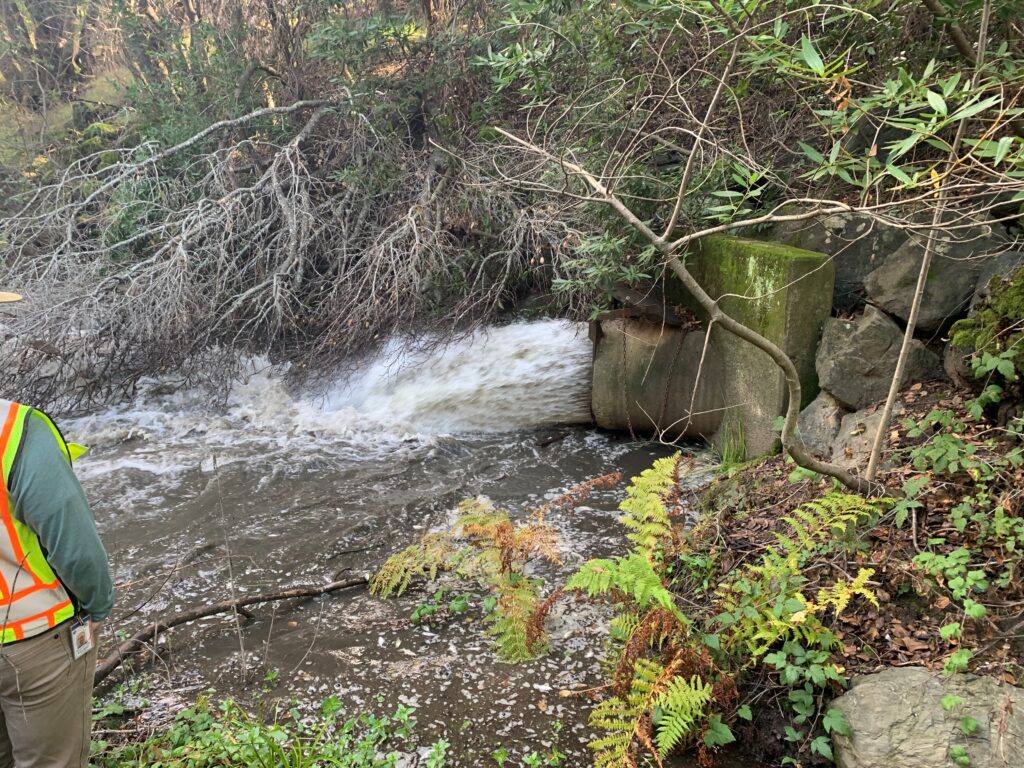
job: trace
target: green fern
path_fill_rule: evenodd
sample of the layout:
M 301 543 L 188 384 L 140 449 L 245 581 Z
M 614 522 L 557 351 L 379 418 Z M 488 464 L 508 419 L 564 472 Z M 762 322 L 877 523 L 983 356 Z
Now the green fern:
M 517 574 L 499 576 L 494 587 L 497 600 L 494 610 L 484 619 L 488 625 L 486 633 L 494 638 L 496 653 L 502 660 L 515 663 L 532 659 L 545 650 L 547 643 L 543 639 L 531 647 L 529 640 L 529 628 L 536 615 L 540 602 L 538 587 L 535 581 Z
M 707 714 L 706 707 L 711 700 L 713 689 L 711 684 L 703 682 L 698 675 L 694 675 L 688 680 L 682 677 L 672 678 L 655 701 L 655 706 L 662 711 L 655 724 L 657 732 L 656 739 L 659 755 L 664 757 L 695 733 Z
M 627 498 L 619 505 L 624 514 L 619 517 L 619 522 L 630 531 L 626 536 L 635 544 L 635 550 L 651 560 L 675 539 L 674 525 L 666 506 L 667 497 L 675 490 L 681 458 L 680 454 L 656 460 L 653 466 L 634 478 L 627 490 Z
M 448 533 L 426 534 L 418 544 L 412 545 L 388 558 L 369 582 L 370 592 L 381 597 L 399 596 L 406 590 L 414 578 L 425 577 L 432 581 L 436 579 L 438 571 L 447 565 L 449 560 L 457 552 Z
M 685 619 L 676 607 L 673 596 L 665 587 L 659 574 L 655 572 L 650 562 L 641 553 L 633 552 L 626 556 L 609 559 L 596 559 L 586 562 L 566 584 L 566 590 L 579 590 L 591 597 L 603 596 L 614 591 L 631 599 L 638 610 L 643 611 L 655 604 L 667 609 L 680 620 Z
M 833 589 L 819 592 L 817 604 L 808 600 L 802 591 L 807 582 L 802 572 L 803 566 L 812 555 L 843 546 L 854 529 L 875 519 L 884 500 L 870 500 L 860 496 L 833 492 L 801 506 L 783 519 L 790 529 L 788 534 L 776 533 L 777 544 L 764 553 L 759 563 L 745 565 L 738 575 L 719 587 L 716 593 L 720 600 L 720 621 L 728 630 L 727 644 L 732 647 L 745 646 L 752 662 L 780 641 L 798 640 L 805 645 L 831 650 L 838 641 L 823 625 L 816 615 L 828 606 L 840 613 L 855 594 L 875 599 L 865 585 L 869 576 L 861 573 L 844 587 L 837 584 Z
M 852 530 L 877 517 L 881 505 L 889 500 L 871 500 L 861 496 L 836 492 L 831 492 L 817 500 L 808 502 L 797 508 L 788 516 L 782 518 L 791 528 L 792 533 L 789 537 L 776 532 L 776 538 L 781 549 L 773 551 L 772 555 L 788 560 L 794 556 L 801 567 L 816 552 L 823 548 L 835 548 L 838 542 L 845 542 Z
M 592 712 L 589 721 L 591 726 L 601 729 L 606 734 L 590 742 L 588 746 L 595 752 L 595 768 L 617 768 L 634 765 L 630 752 L 635 740 L 650 741 L 649 727 L 645 721 L 659 692 L 659 682 L 665 674 L 665 669 L 657 662 L 642 658 L 637 661 L 630 690 L 626 697 L 613 696 L 598 704 Z

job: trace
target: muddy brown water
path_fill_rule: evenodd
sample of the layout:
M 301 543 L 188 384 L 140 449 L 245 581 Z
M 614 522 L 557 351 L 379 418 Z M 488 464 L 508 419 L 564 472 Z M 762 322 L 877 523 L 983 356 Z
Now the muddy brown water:
M 374 410 L 335 403 L 311 405 L 287 392 L 273 373 L 260 372 L 234 393 L 226 406 L 213 406 L 205 395 L 158 382 L 134 404 L 64 424 L 69 436 L 94 446 L 78 466 L 119 585 L 116 609 L 106 627 L 106 649 L 117 632 L 131 633 L 156 619 L 196 605 L 299 585 L 325 583 L 342 574 L 372 572 L 387 555 L 452 522 L 459 500 L 484 495 L 517 517 L 588 478 L 615 471 L 634 476 L 672 449 L 578 426 L 521 429 L 513 432 L 479 431 L 487 400 L 477 403 L 470 429 L 416 431 L 416 423 L 390 423 L 380 414 L 400 405 L 412 414 L 424 388 L 431 390 L 425 407 L 435 422 L 444 408 L 444 391 L 466 391 L 457 360 L 419 387 L 403 383 L 402 403 L 384 400 Z M 418 742 L 425 746 L 442 737 L 451 743 L 449 766 L 496 766 L 489 754 L 501 745 L 510 752 L 509 766 L 522 765 L 523 755 L 555 747 L 567 756 L 563 766 L 591 765 L 586 743 L 596 735 L 586 724 L 593 702 L 585 696 L 559 697 L 559 691 L 598 685 L 608 614 L 603 607 L 563 599 L 547 621 L 553 650 L 545 657 L 518 666 L 497 662 L 479 622 L 482 590 L 457 583 L 452 592 L 469 596 L 469 612 L 427 624 L 411 624 L 410 614 L 431 596 L 420 590 L 386 601 L 357 589 L 316 599 L 255 606 L 253 620 L 237 625 L 231 616 L 212 617 L 172 631 L 161 640 L 161 657 L 131 664 L 131 676 L 146 675 L 146 686 L 128 699 L 150 703 L 140 718 L 159 719 L 208 689 L 255 707 L 296 699 L 310 706 L 337 694 L 350 716 L 365 711 L 390 714 L 399 704 L 416 708 Z M 624 488 L 596 491 L 581 506 L 547 516 L 560 533 L 563 565 L 542 567 L 537 574 L 558 584 L 588 558 L 623 553 L 628 544 L 616 519 Z M 540 390 L 517 391 L 521 370 L 488 385 L 502 398 L 552 397 L 549 375 Z M 565 342 L 585 374 L 590 355 L 577 336 Z M 578 392 L 547 411 L 578 416 Z M 104 688 L 110 695 L 126 677 L 118 671 Z M 420 765 L 422 755 L 408 754 L 403 765 Z M 542 329 L 550 347 L 551 327 Z

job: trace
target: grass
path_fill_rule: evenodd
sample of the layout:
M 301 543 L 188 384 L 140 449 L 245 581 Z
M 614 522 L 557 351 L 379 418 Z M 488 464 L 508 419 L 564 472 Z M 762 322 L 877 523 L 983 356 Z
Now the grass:
M 343 720 L 341 702 L 335 697 L 327 698 L 314 713 L 304 713 L 295 707 L 285 711 L 275 711 L 267 718 L 255 716 L 230 699 L 215 705 L 202 696 L 194 706 L 180 712 L 168 728 L 153 735 L 140 734 L 121 743 L 94 739 L 90 764 L 96 768 L 246 768 L 312 768 L 316 766 L 334 766 L 338 768 L 396 768 L 403 753 L 420 751 L 412 735 L 415 721 L 413 708 L 399 707 L 392 716 L 363 715 Z M 429 748 L 424 763 L 428 768 L 444 768 L 449 744 L 440 739 Z

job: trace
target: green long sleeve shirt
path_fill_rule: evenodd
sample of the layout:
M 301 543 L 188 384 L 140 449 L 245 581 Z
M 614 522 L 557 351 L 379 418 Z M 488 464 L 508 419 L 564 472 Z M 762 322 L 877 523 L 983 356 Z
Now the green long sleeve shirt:
M 114 592 L 106 553 L 100 539 L 83 490 L 55 437 L 43 419 L 33 414 L 28 420 L 20 450 L 16 457 L 9 480 L 9 491 L 14 504 L 14 516 L 34 531 L 38 537 L 47 561 L 81 610 L 96 622 L 108 618 L 113 606 Z

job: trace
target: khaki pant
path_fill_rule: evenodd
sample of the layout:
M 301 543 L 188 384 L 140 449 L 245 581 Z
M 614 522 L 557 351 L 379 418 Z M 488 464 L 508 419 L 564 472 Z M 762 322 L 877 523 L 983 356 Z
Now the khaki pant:
M 92 684 L 96 660 L 96 648 L 77 660 L 73 658 L 70 634 L 71 621 L 66 621 L 60 626 L 35 637 L 0 647 L 0 768 L 85 768 L 88 763 L 91 726 L 91 704 Z

